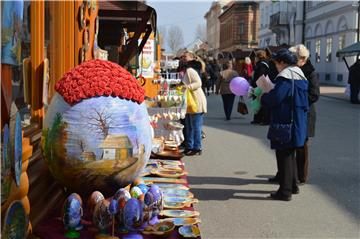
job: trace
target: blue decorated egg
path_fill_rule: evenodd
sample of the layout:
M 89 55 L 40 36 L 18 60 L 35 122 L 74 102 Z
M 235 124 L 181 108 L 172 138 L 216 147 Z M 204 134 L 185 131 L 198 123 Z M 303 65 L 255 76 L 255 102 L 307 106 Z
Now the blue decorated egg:
M 144 194 L 146 194 L 149 189 L 145 184 L 141 184 L 137 185 L 138 189 L 139 187 L 143 193 Z
M 134 198 L 130 198 L 126 203 L 124 210 L 123 218 L 124 224 L 129 230 L 134 230 L 142 225 L 143 221 L 143 207 L 142 202 Z
M 80 197 L 76 194 L 71 194 L 66 200 L 63 207 L 63 223 L 65 228 L 68 229 L 78 229 L 76 230 L 82 229 L 81 220 L 83 214 L 82 207 L 82 202 Z

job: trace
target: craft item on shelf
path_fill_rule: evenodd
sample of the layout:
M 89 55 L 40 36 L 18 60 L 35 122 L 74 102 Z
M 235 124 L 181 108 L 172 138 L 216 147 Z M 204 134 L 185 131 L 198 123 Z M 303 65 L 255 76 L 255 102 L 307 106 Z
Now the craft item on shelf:
M 15 175 L 15 181 L 17 186 L 19 187 L 20 185 L 20 178 L 22 171 L 22 132 L 21 121 L 21 117 L 19 112 L 16 113 L 15 126 L 14 145 L 14 158 L 12 167 L 13 167 Z
M 56 92 L 53 96 L 47 112 L 45 118 L 41 143 L 44 160 L 55 178 L 67 189 L 83 195 L 89 195 L 96 190 L 101 191 L 106 197 L 114 194 L 117 189 L 125 186 L 132 182 L 141 171 L 149 158 L 151 153 L 151 147 L 152 131 L 146 106 L 144 102 L 145 92 L 136 79 L 122 67 L 112 62 L 97 59 L 85 61 L 65 74 L 55 85 Z
M 184 158 L 184 154 L 180 152 L 176 151 L 162 151 L 164 152 L 157 153 L 153 153 L 153 155 L 151 156 L 158 158 L 162 158 L 178 160 L 182 158 L 183 156 Z
M 119 205 L 118 201 L 113 199 L 113 200 L 110 201 L 109 210 L 109 211 L 112 216 L 112 235 L 111 237 L 107 237 L 107 239 L 119 239 L 119 238 L 114 236 L 115 226 L 115 215 L 118 213 L 119 209 Z
M 149 189 L 146 185 L 147 184 L 140 184 L 136 186 L 141 189 L 142 193 L 145 194 L 147 193 Z
M 185 164 L 182 161 L 178 160 L 174 160 L 158 159 L 149 159 L 148 163 L 150 164 L 155 163 L 159 163 L 165 165 L 182 166 Z
M 158 183 L 170 183 L 181 184 L 185 184 L 186 182 L 186 180 L 185 179 L 169 178 L 153 177 L 143 177 L 143 179 L 145 182 L 146 183 L 151 183 L 149 182 Z
M 66 231 L 64 236 L 67 238 L 77 238 L 81 235 L 78 231 L 82 229 L 84 227 L 81 223 L 81 219 L 83 215 L 82 202 L 81 198 L 78 194 L 74 193 L 73 193 L 69 196 L 68 196 L 64 203 L 63 208 L 63 222 L 64 226 L 67 231 Z
M 148 191 L 145 195 L 145 199 L 144 201 L 147 209 L 150 213 L 149 218 L 150 218 L 149 225 L 153 225 L 159 222 L 158 216 L 161 211 L 162 211 L 164 206 L 164 202 L 163 200 L 164 198 L 161 189 L 156 185 L 151 185 L 149 190 Z
M 178 172 L 170 170 L 160 169 L 156 169 L 158 170 L 154 170 L 153 174 L 157 175 L 161 177 L 174 178 L 178 178 L 182 176 L 187 175 L 187 172 Z
M 166 218 L 161 220 L 161 222 L 165 221 L 169 221 L 174 223 L 175 225 L 175 226 L 192 225 L 196 224 L 201 222 L 200 219 L 196 218 L 192 218 L 192 217 L 190 218 Z
M 165 221 L 154 224 L 156 225 L 146 227 L 142 233 L 146 235 L 153 235 L 159 237 L 166 237 L 170 236 L 171 232 L 175 229 L 175 225 L 173 222 L 169 221 Z
M 164 151 L 164 143 L 163 139 L 159 138 L 153 138 L 152 141 L 152 152 L 156 153 L 160 153 Z
M 2 238 L 16 239 L 20 238 L 18 239 L 26 238 L 28 229 L 29 220 L 24 208 L 23 204 L 18 200 L 16 200 L 11 203 L 6 212 L 1 234 Z
M 91 195 L 88 201 L 88 208 L 91 214 L 92 214 L 94 209 L 96 205 L 97 204 L 101 201 L 105 199 L 102 193 L 98 191 L 94 191 Z
M 181 167 L 172 165 L 167 165 L 165 164 L 161 166 L 163 169 L 170 170 L 178 172 L 182 172 L 183 170 Z
M 166 189 L 183 190 L 190 190 L 189 187 L 186 186 L 182 184 L 166 183 L 152 183 L 155 185 L 159 186 L 162 190 Z
M 181 209 L 185 207 L 189 207 L 193 204 L 196 203 L 198 203 L 198 199 L 192 198 L 193 199 L 181 197 L 164 197 L 164 207 L 170 209 Z
M 123 216 L 124 220 L 124 223 L 127 229 L 131 231 L 137 231 L 141 226 L 143 222 L 143 206 L 141 201 L 137 199 L 133 198 L 130 198 L 126 203 L 124 208 L 124 212 Z
M 99 238 L 108 237 L 107 230 L 112 224 L 112 215 L 111 215 L 109 210 L 110 202 L 106 200 L 101 200 L 95 207 L 93 214 L 92 220 L 94 225 L 98 228 L 99 232 L 97 236 L 94 238 Z
M 140 199 L 138 198 L 142 195 L 144 195 L 144 194 L 140 188 L 136 186 L 134 186 L 133 188 L 132 186 L 130 193 L 132 198 L 133 198 Z
M 181 79 L 166 79 L 163 78 L 159 79 L 154 79 L 153 82 L 155 84 L 164 84 L 165 82 L 169 85 L 174 85 L 179 84 L 181 83 Z
M 5 202 L 9 196 L 12 182 L 13 180 L 11 170 L 11 156 L 10 151 L 11 147 L 10 142 L 10 132 L 9 128 L 7 124 L 6 123 L 4 127 L 3 140 L 2 156 L 1 169 L 1 203 Z
M 181 226 L 179 229 L 179 234 L 183 236 L 185 238 L 196 238 L 200 236 L 200 231 L 198 226 L 196 225 L 184 225 L 186 226 Z
M 194 198 L 194 194 L 192 193 L 188 190 L 182 189 L 166 188 L 162 188 L 162 190 L 165 198 L 166 197 L 181 197 L 190 198 Z
M 131 197 L 130 193 L 125 189 L 124 188 L 120 188 L 115 194 L 113 198 L 113 199 L 118 201 L 119 209 L 117 216 L 118 228 L 118 229 L 121 233 L 126 232 L 127 232 L 127 229 L 125 228 L 124 221 L 124 208 L 126 203 Z
M 159 214 L 162 216 L 174 218 L 186 218 L 197 217 L 201 214 L 200 213 L 196 211 L 186 210 L 164 210 Z

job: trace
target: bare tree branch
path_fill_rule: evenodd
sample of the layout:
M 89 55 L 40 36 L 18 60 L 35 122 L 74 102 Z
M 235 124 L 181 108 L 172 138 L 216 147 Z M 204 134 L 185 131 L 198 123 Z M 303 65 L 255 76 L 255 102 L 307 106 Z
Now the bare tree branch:
M 168 36 L 167 41 L 168 39 L 168 44 L 172 52 L 174 53 L 181 48 L 184 42 L 183 38 L 183 34 L 182 30 L 179 26 L 175 25 L 170 27 L 168 32 Z
M 206 26 L 203 24 L 198 24 L 196 28 L 195 35 L 195 40 L 198 39 L 203 40 L 201 41 L 206 42 L 207 38 L 206 33 Z

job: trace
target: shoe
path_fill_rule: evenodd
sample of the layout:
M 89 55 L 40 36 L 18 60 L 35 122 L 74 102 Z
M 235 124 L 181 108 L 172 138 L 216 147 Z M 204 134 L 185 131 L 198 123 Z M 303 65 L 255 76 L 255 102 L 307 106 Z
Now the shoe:
M 279 181 L 278 177 L 274 176 L 275 177 L 268 178 L 268 182 L 275 183 L 279 182 Z
M 274 192 L 270 194 L 270 198 L 274 199 L 275 200 L 287 201 L 291 201 L 292 197 L 291 196 L 287 196 L 280 194 L 282 193 L 276 192 Z
M 183 154 L 187 155 L 188 153 L 192 151 L 192 149 L 185 149 L 183 152 Z
M 201 134 L 202 139 L 205 139 L 206 137 L 206 133 L 202 131 Z
M 299 187 L 297 186 L 295 187 L 293 187 L 292 192 L 292 194 L 299 194 L 300 192 Z
M 184 154 L 188 156 L 201 155 L 202 154 L 202 150 L 192 150 L 186 154 Z

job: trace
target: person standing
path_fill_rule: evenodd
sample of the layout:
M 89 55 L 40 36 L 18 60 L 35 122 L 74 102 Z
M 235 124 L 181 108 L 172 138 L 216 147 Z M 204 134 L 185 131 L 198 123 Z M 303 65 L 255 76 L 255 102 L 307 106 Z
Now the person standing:
M 292 194 L 300 193 L 297 184 L 297 167 L 295 157 L 296 148 L 304 146 L 307 135 L 307 116 L 309 104 L 308 101 L 308 83 L 301 69 L 295 65 L 298 62 L 296 56 L 287 49 L 283 48 L 273 54 L 274 62 L 279 73 L 276 78 L 275 88 L 261 96 L 261 102 L 263 106 L 271 110 L 270 125 L 268 134 L 271 144 L 271 148 L 275 150 L 279 173 L 279 189 L 275 192 L 270 194 L 271 199 L 289 201 L 292 199 Z M 280 137 L 274 137 L 272 129 L 276 128 L 280 124 L 291 124 L 291 136 L 289 142 Z
M 359 96 L 360 88 L 360 59 L 358 58 L 357 60 L 349 69 L 348 83 L 350 84 L 350 102 L 353 104 L 360 104 Z
M 234 102 L 235 96 L 231 91 L 230 88 L 230 83 L 233 78 L 239 76 L 237 72 L 233 69 L 232 63 L 233 62 L 229 61 L 224 64 L 224 69 L 221 73 L 220 71 L 220 76 L 219 80 L 217 84 L 217 94 L 221 94 L 223 102 L 223 106 L 226 118 L 226 120 L 230 120 Z
M 249 81 L 247 82 L 250 82 L 252 77 L 253 72 L 253 68 L 251 60 L 249 57 L 245 57 L 244 63 L 242 65 L 241 75 L 247 80 Z
M 268 59 L 266 52 L 263 50 L 258 50 L 256 53 L 255 62 L 256 64 L 254 70 L 253 78 L 251 82 L 251 86 L 254 88 L 257 87 L 256 82 L 260 76 L 265 75 L 263 76 L 268 76 L 270 71 L 270 68 Z M 270 116 L 269 110 L 263 107 L 261 107 L 259 111 L 255 114 L 254 115 L 253 122 L 252 120 L 251 124 L 257 124 L 268 125 L 269 123 L 269 114 Z
M 189 156 L 196 155 L 201 155 L 202 151 L 202 134 L 203 114 L 207 112 L 207 103 L 205 95 L 202 89 L 202 82 L 200 77 L 198 73 L 195 69 L 190 66 L 193 64 L 188 64 L 184 75 L 183 82 L 187 89 L 193 92 L 194 99 L 197 105 L 197 112 L 188 112 L 186 115 L 186 137 L 187 135 L 186 148 L 184 154 Z M 190 63 L 195 60 L 195 55 L 191 52 L 185 52 L 183 57 L 184 61 Z
M 214 74 L 213 76 L 212 85 L 212 89 L 215 94 L 216 90 L 216 85 L 220 77 L 220 67 L 216 59 L 211 58 L 210 60 L 210 64 L 212 68 L 213 74 Z

